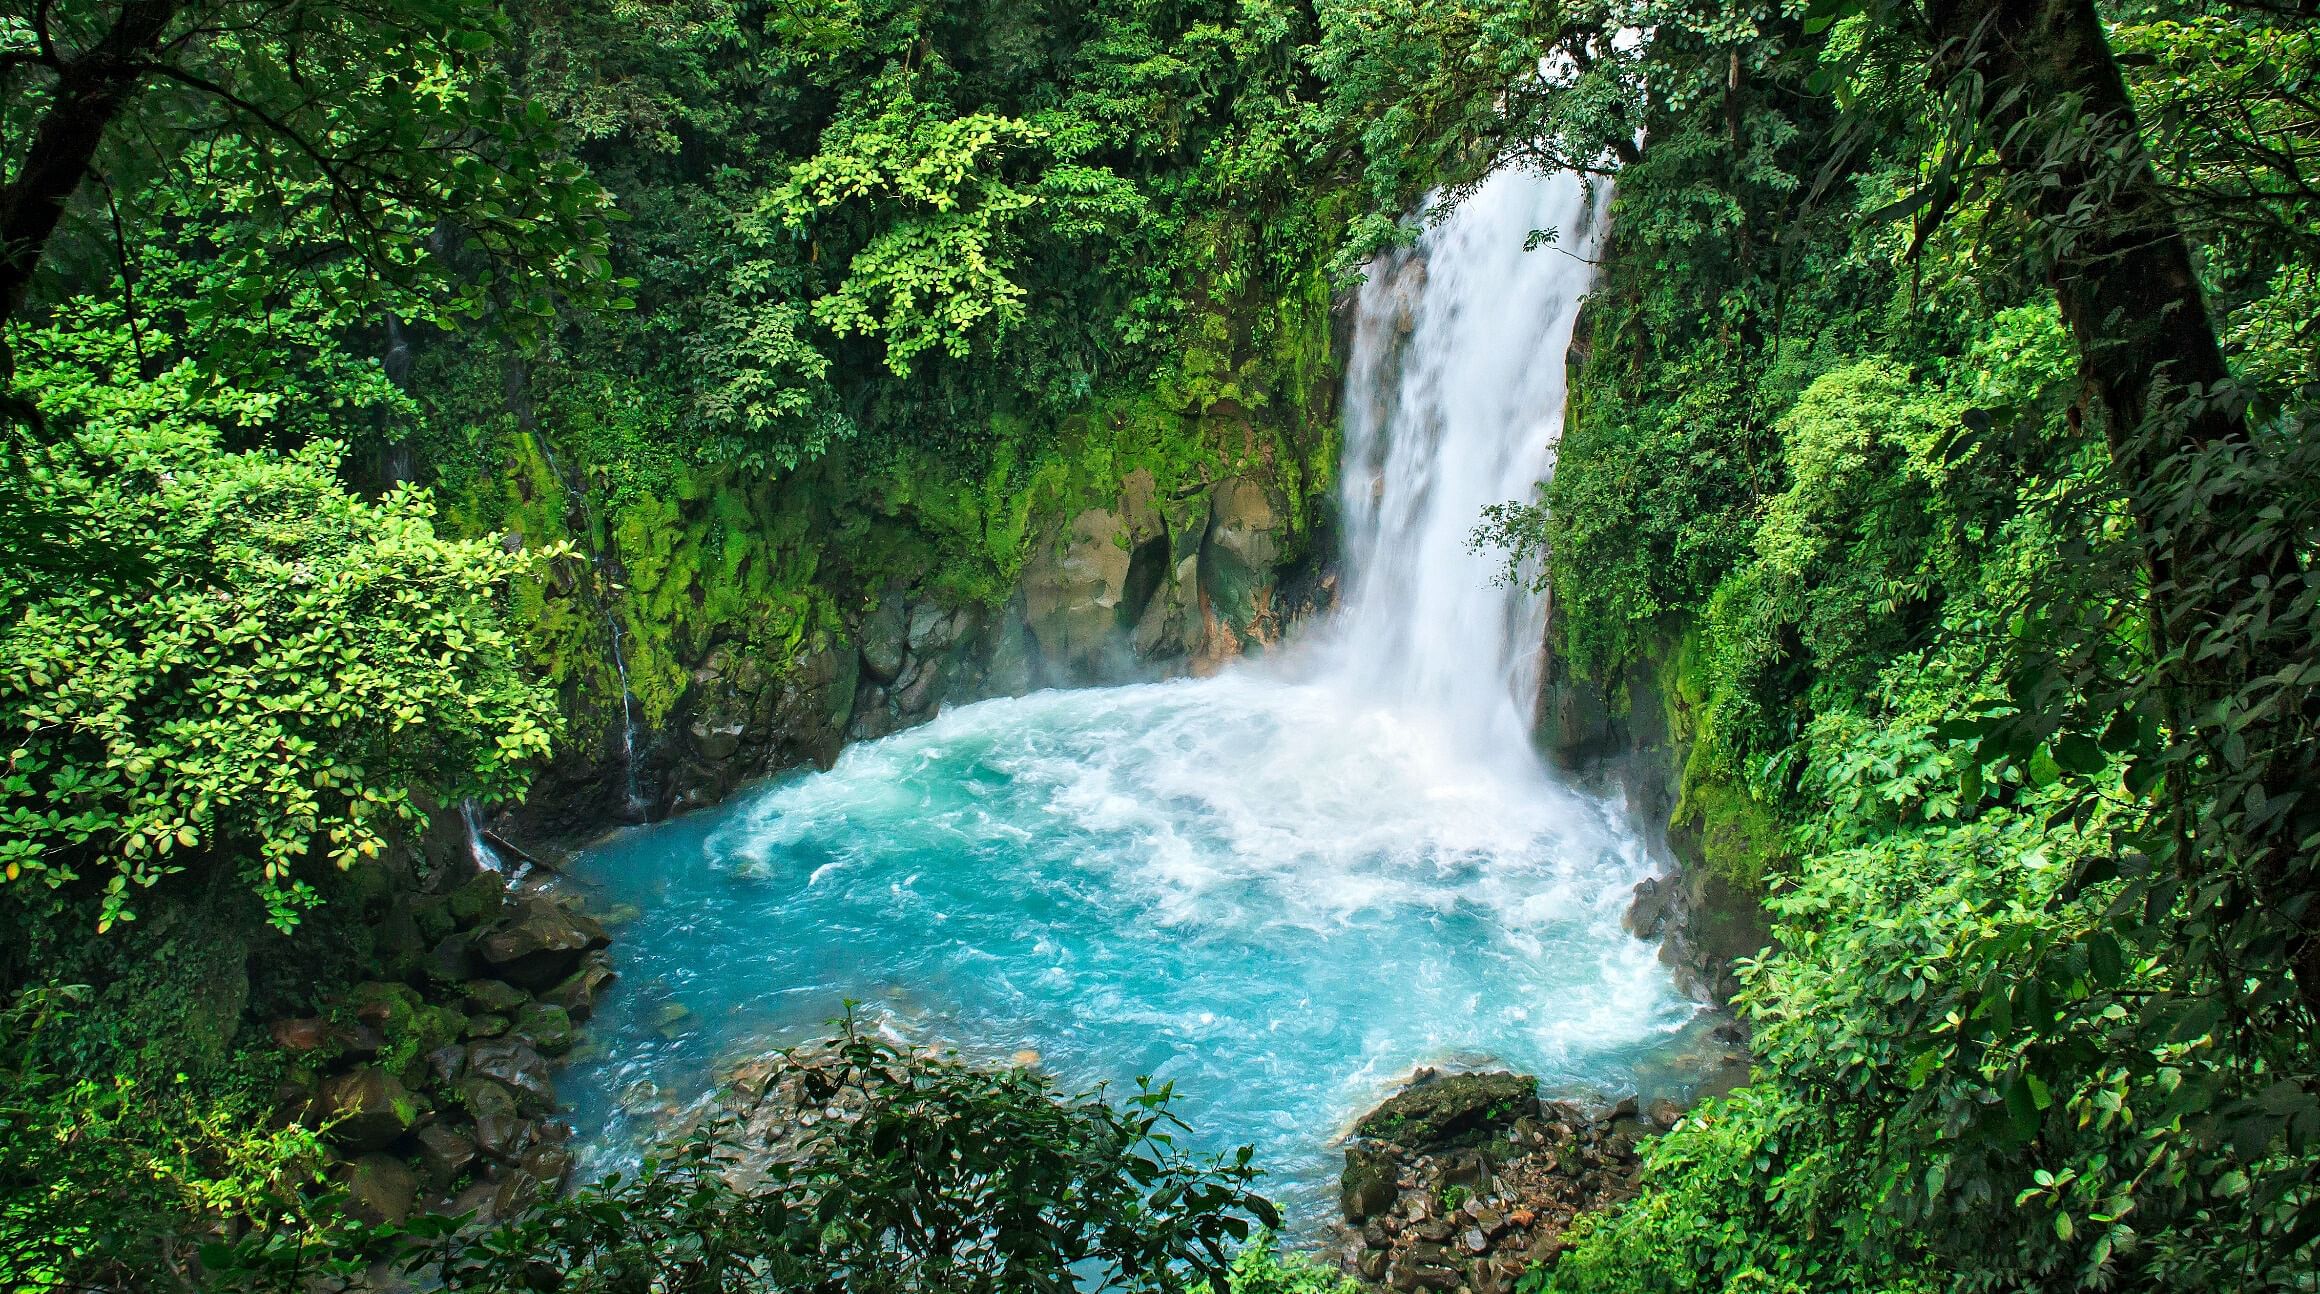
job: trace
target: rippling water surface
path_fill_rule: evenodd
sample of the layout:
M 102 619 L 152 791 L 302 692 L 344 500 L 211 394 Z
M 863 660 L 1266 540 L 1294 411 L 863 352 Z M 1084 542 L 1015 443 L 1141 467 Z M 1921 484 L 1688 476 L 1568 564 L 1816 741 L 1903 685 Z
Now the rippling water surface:
M 566 1075 L 586 1135 L 613 1150 L 651 1128 L 651 1111 L 699 1096 L 721 1059 L 812 1035 L 852 997 L 901 1036 L 1000 1059 L 1026 1049 L 1072 1086 L 1143 1075 L 1173 1081 L 1204 1145 L 1257 1144 L 1283 1195 L 1304 1213 L 1327 1191 L 1331 1134 L 1416 1064 L 1504 1064 L 1540 1073 L 1551 1086 L 1621 1088 L 1695 1009 L 1672 992 L 1653 948 L 1618 929 L 1627 890 L 1652 867 L 1617 803 L 1591 799 L 1529 773 L 1466 762 L 1453 734 L 1330 689 L 1243 672 L 1210 680 L 1037 695 L 964 707 L 922 728 L 848 751 L 834 770 L 768 787 L 713 813 L 619 835 L 581 867 L 605 900 L 642 908 L 618 933 L 622 984 L 593 1029 L 609 1050 Z
M 813 1035 L 851 999 L 897 1036 L 999 1060 L 1026 1051 L 1074 1087 L 1143 1075 L 1172 1083 L 1206 1147 L 1255 1142 L 1291 1212 L 1309 1222 L 1326 1212 L 1336 1132 L 1416 1065 L 1509 1066 L 1538 1073 L 1550 1088 L 1634 1089 L 1695 1011 L 1618 919 L 1634 883 L 1654 869 L 1622 806 L 1561 784 L 1531 750 L 1529 728 L 1546 607 L 1522 580 L 1503 585 L 1466 538 L 1487 505 L 1526 497 L 1550 465 L 1564 400 L 1563 367 L 1604 199 L 1572 178 L 1505 174 L 1484 185 L 1414 251 L 1374 265 L 1348 357 L 1341 500 L 1346 606 L 1294 651 L 1205 680 L 1038 694 L 965 706 L 915 730 L 847 750 L 833 771 L 788 778 L 717 810 L 614 838 L 581 864 L 606 901 L 641 908 L 616 945 L 623 982 L 592 1030 L 605 1052 L 565 1077 L 597 1154 L 615 1157 L 709 1087 L 721 1061 Z M 1557 230 L 1553 249 L 1522 251 L 1537 229 Z

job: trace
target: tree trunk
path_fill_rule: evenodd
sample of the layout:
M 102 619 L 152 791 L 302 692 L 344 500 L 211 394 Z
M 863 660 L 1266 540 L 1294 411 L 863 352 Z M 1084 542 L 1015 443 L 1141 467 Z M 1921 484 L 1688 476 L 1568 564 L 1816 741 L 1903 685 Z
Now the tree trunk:
M 139 87 L 143 75 L 141 66 L 181 7 L 182 0 L 128 0 L 105 35 L 96 45 L 57 64 L 50 98 L 10 184 L 0 189 L 0 323 L 14 318 L 21 309 L 34 274 L 66 206 L 89 171 L 108 128 Z
M 2017 192 L 2028 192 L 2052 286 L 2078 352 L 2089 403 L 2103 413 L 2113 462 L 2130 501 L 2149 565 L 2152 629 L 2173 736 L 2199 750 L 2224 807 L 2253 785 L 2272 799 L 2308 795 L 2306 761 L 2289 749 L 2312 701 L 2291 691 L 2274 711 L 2232 734 L 2266 757 L 2242 774 L 2218 754 L 2227 735 L 2221 717 L 2244 702 L 2243 690 L 2294 662 L 2295 652 L 2240 618 L 2251 606 L 2283 606 L 2304 581 L 2290 528 L 2264 525 L 2261 472 L 2209 473 L 2193 498 L 2185 469 L 2187 455 L 2254 454 L 2243 404 L 2233 388 L 2185 238 L 2143 149 L 2131 101 L 2092 0 L 1928 0 L 1923 10 L 1937 46 L 1935 84 L 1967 90 L 1978 76 L 1982 121 Z M 2314 876 L 2297 847 L 2314 811 L 2308 801 L 2250 840 L 2252 896 L 2277 924 L 2305 1011 L 2320 1017 L 2320 938 L 2314 935 Z M 2188 877 L 2230 860 L 2184 857 L 2175 862 Z M 2230 651 L 2206 656 L 2210 644 L 2229 644 Z

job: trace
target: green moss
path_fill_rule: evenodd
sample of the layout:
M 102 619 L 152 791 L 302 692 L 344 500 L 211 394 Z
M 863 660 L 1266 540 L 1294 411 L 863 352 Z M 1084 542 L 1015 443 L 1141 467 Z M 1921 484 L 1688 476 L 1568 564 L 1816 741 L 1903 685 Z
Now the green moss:
M 1314 219 L 1311 263 L 1265 286 L 1223 269 L 1187 309 L 1175 359 L 1151 373 L 1120 377 L 1062 416 L 1002 408 L 966 434 L 939 442 L 864 435 L 778 477 L 681 457 L 689 432 L 674 421 L 686 398 L 649 376 L 564 367 L 535 374 L 538 437 L 498 410 L 498 371 L 479 364 L 441 378 L 478 409 L 463 443 L 430 441 L 449 522 L 467 534 L 516 534 L 533 547 L 568 541 L 574 554 L 510 591 L 535 666 L 560 689 L 577 734 L 606 731 L 622 714 L 607 617 L 619 623 L 629 689 L 646 724 L 663 725 L 690 685 L 688 670 L 718 645 L 750 652 L 774 675 L 843 635 L 845 618 L 895 584 L 950 605 L 998 606 L 1012 596 L 1037 543 L 1082 509 L 1117 506 L 1123 479 L 1146 471 L 1180 553 L 1204 533 L 1207 489 L 1228 476 L 1256 476 L 1287 500 L 1289 560 L 1298 559 L 1333 488 L 1338 443 L 1326 249 L 1334 247 L 1345 201 L 1333 198 Z M 1222 219 L 1203 222 L 1188 235 L 1199 265 L 1249 264 L 1260 232 Z
M 1672 832 L 1695 843 L 1699 862 L 1708 872 L 1749 896 L 1762 896 L 1769 876 L 1790 862 L 1793 829 L 1773 805 L 1759 799 L 1745 777 L 1725 759 L 1716 728 L 1722 697 L 1708 670 L 1710 654 L 1702 629 L 1696 624 L 1662 639 L 1653 667 L 1659 677 L 1668 733 L 1685 754 L 1669 824 Z

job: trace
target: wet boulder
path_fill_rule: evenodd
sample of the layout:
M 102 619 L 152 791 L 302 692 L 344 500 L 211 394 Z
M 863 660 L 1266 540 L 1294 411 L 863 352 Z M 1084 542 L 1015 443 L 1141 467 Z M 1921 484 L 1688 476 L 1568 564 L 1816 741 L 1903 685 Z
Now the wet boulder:
M 479 979 L 466 983 L 461 1001 L 462 1008 L 470 1014 L 492 1014 L 505 1015 L 518 1009 L 528 1000 L 528 995 L 503 981 L 488 979 Z
M 336 1145 L 352 1151 L 376 1150 L 393 1142 L 412 1128 L 417 1116 L 417 1103 L 398 1078 L 381 1067 L 365 1066 L 334 1077 L 323 1084 L 317 1106 L 331 1125 L 325 1135 Z
M 430 1189 L 439 1194 L 444 1193 L 477 1159 L 477 1147 L 473 1138 L 465 1132 L 446 1124 L 438 1123 L 421 1129 L 417 1135 L 420 1165 Z
M 531 1143 L 537 1124 L 512 1111 L 480 1115 L 475 1122 L 474 1140 L 479 1152 L 500 1163 L 517 1162 Z
M 585 955 L 574 972 L 540 995 L 541 1002 L 562 1008 L 573 1022 L 585 1022 L 590 1016 L 598 998 L 616 976 L 608 953 L 598 950 Z
M 876 608 L 863 618 L 858 627 L 860 657 L 863 673 L 879 684 L 892 683 L 899 674 L 908 656 L 909 644 L 909 618 L 899 592 L 890 589 Z
M 600 925 L 586 915 L 573 912 L 544 896 L 529 896 L 484 932 L 475 945 L 478 954 L 498 978 L 516 986 L 537 990 L 548 988 L 572 973 L 587 952 L 607 946 L 610 939 Z
M 1638 938 L 1651 939 L 1660 937 L 1677 903 L 1677 887 L 1659 877 L 1651 877 L 1637 883 L 1629 906 L 1622 918 L 1622 924 L 1628 933 Z
M 462 1233 L 478 1232 L 498 1218 L 492 1205 L 499 1188 L 497 1182 L 479 1181 L 463 1189 L 445 1207 L 444 1212 L 453 1218 L 465 1217 L 469 1220 Z
M 560 1006 L 535 1002 L 520 1009 L 513 1022 L 512 1031 L 546 1055 L 558 1055 L 570 1049 L 574 1039 L 574 1030 L 568 1013 Z
M 1538 1115 L 1537 1080 L 1532 1076 L 1500 1071 L 1452 1075 L 1408 1087 L 1371 1111 L 1358 1123 L 1355 1134 L 1366 1139 L 1389 1142 L 1413 1149 L 1443 1145 L 1502 1126 L 1511 1127 L 1517 1119 Z
M 556 1095 L 546 1061 L 534 1047 L 519 1038 L 504 1036 L 471 1043 L 468 1048 L 466 1068 L 471 1080 L 482 1079 L 498 1084 L 514 1095 L 519 1108 L 538 1113 L 551 1112 L 556 1105 Z
M 448 984 L 459 983 L 471 977 L 476 969 L 472 934 L 461 931 L 445 936 L 434 945 L 422 963 L 422 971 L 430 980 Z
M 409 1218 L 418 1187 L 418 1177 L 406 1163 L 391 1155 L 373 1153 L 361 1156 L 345 1169 L 344 1182 L 347 1193 L 347 1207 L 353 1215 L 369 1223 L 399 1225 Z
M 447 895 L 447 904 L 451 917 L 460 928 L 474 929 L 498 918 L 504 909 L 507 899 L 505 882 L 498 874 L 482 870 Z

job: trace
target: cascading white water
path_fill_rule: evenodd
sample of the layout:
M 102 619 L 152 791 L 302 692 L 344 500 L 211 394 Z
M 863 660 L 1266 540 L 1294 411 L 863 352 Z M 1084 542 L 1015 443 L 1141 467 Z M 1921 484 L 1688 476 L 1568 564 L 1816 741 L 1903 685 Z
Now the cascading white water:
M 1543 627 L 1543 600 L 1519 585 L 1496 583 L 1492 561 L 1471 551 L 1469 536 L 1489 505 L 1527 499 L 1549 466 L 1564 412 L 1566 351 L 1589 278 L 1603 187 L 1591 194 L 1578 178 L 1507 171 L 1490 178 L 1410 253 L 1381 259 L 1363 289 L 1346 382 L 1342 484 L 1346 603 L 1338 619 L 1330 664 L 1354 687 L 1388 704 L 1433 713 L 1477 747 L 1504 758 L 1525 759 Z M 1554 245 L 1525 251 L 1532 230 L 1554 230 Z
M 815 1033 L 850 998 L 902 1038 L 939 1041 L 999 1062 L 1028 1051 L 1073 1087 L 1142 1074 L 1174 1083 L 1201 1145 L 1255 1143 L 1291 1216 L 1309 1224 L 1329 1214 L 1335 1161 L 1327 1138 L 1415 1065 L 1516 1066 L 1553 1089 L 1636 1089 L 1693 1014 L 1648 946 L 1619 927 L 1629 890 L 1654 864 L 1619 801 L 1562 785 L 1530 746 L 1526 721 L 1542 622 L 1536 599 L 1492 582 L 1498 559 L 1466 545 L 1485 505 L 1525 497 L 1548 462 L 1560 415 L 1563 357 L 1585 275 L 1587 206 L 1576 182 L 1509 174 L 1495 179 L 1366 287 L 1348 392 L 1346 605 L 1298 651 L 1203 678 L 984 701 L 844 753 L 832 770 L 763 787 L 718 809 L 618 837 L 580 864 L 606 895 L 642 909 L 619 937 L 623 989 L 592 1022 L 606 1053 L 571 1070 L 583 1128 L 600 1148 L 679 1116 L 726 1057 Z M 1562 250 L 1521 250 L 1529 230 L 1553 226 Z

